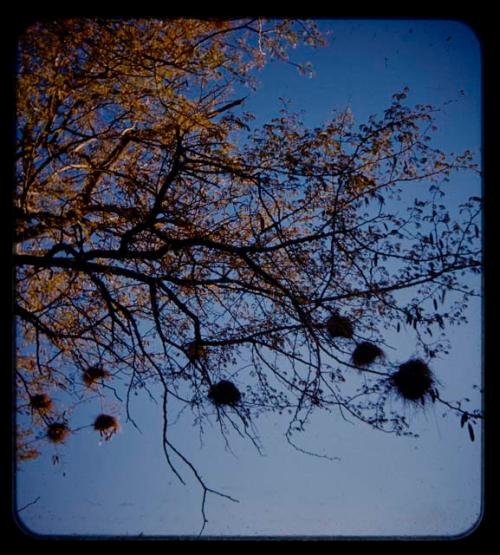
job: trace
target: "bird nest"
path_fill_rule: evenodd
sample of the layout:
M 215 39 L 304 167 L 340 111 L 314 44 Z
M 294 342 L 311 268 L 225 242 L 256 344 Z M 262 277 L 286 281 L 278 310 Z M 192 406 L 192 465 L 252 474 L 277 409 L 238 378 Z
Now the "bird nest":
M 198 342 L 193 341 L 186 346 L 186 350 L 189 360 L 193 363 L 206 356 L 206 347 Z
M 241 398 L 241 394 L 237 387 L 231 382 L 226 380 L 222 380 L 216 384 L 212 385 L 209 391 L 208 396 L 215 405 L 220 406 L 226 405 L 233 406 L 239 402 Z
M 99 381 L 108 378 L 111 374 L 107 371 L 98 366 L 94 366 L 87 369 L 83 372 L 83 380 L 86 386 L 90 387 L 95 384 Z
M 358 344 L 355 349 L 352 355 L 352 361 L 354 365 L 361 367 L 368 366 L 376 361 L 376 359 L 384 357 L 384 352 L 376 345 L 370 342 L 366 341 Z
M 354 330 L 353 326 L 351 322 L 347 317 L 336 314 L 332 314 L 326 323 L 326 327 L 328 332 L 332 338 L 340 337 L 350 339 L 353 337 Z
M 56 422 L 50 424 L 47 429 L 47 436 L 50 441 L 54 443 L 62 443 L 67 437 L 70 433 L 68 426 L 63 422 Z
M 43 413 L 47 412 L 51 410 L 53 406 L 53 402 L 47 394 L 36 394 L 30 397 L 30 405 L 33 409 Z
M 116 417 L 109 415 L 105 414 L 101 414 L 94 420 L 94 429 L 99 432 L 101 436 L 107 440 L 111 438 L 113 434 L 119 430 L 119 423 Z
M 421 359 L 412 359 L 405 363 L 400 365 L 397 371 L 390 378 L 392 384 L 399 396 L 405 400 L 415 402 L 420 401 L 424 401 L 426 395 L 430 395 L 435 381 L 432 373 L 428 366 Z

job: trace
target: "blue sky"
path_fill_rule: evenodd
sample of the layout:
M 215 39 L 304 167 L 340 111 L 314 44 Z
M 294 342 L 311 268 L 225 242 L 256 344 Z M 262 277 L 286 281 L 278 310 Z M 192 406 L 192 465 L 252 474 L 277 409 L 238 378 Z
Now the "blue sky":
M 435 405 L 422 412 L 406 407 L 408 417 L 419 438 L 400 438 L 376 432 L 360 424 L 349 424 L 329 414 L 314 416 L 299 445 L 340 459 L 331 461 L 295 452 L 284 439 L 287 422 L 271 415 L 256 420 L 265 456 L 260 456 L 252 445 L 233 435 L 229 453 L 216 427 L 207 427 L 201 447 L 199 435 L 190 418 L 182 418 L 171 430 L 171 441 L 190 458 L 210 486 L 239 499 L 239 504 L 209 495 L 205 535 L 454 535 L 464 533 L 476 523 L 481 510 L 481 438 L 472 443 L 453 415 L 442 418 L 443 410 Z M 279 97 L 289 97 L 293 109 L 304 110 L 304 122 L 314 127 L 329 117 L 332 110 L 350 108 L 357 123 L 362 123 L 370 114 L 384 112 L 394 93 L 410 87 L 409 103 L 430 103 L 440 107 L 435 145 L 453 153 L 472 148 L 480 160 L 481 136 L 481 69 L 480 46 L 473 32 L 462 23 L 451 21 L 363 21 L 319 20 L 320 30 L 333 32 L 327 48 L 315 50 L 298 48 L 290 53 L 295 61 L 311 60 L 315 70 L 314 78 L 301 77 L 292 66 L 269 64 L 260 74 L 261 87 L 246 100 L 245 109 L 255 113 L 260 124 L 276 115 L 280 107 Z M 111 441 L 100 444 L 93 429 L 83 430 L 60 450 L 61 464 L 53 466 L 51 448 L 38 460 L 24 464 L 16 477 L 18 508 L 39 497 L 39 501 L 19 514 L 23 524 L 37 534 L 196 535 L 201 525 L 201 490 L 185 471 L 186 487 L 179 483 L 166 464 L 161 445 L 161 406 L 153 404 L 145 393 L 133 398 L 132 414 L 143 434 L 123 421 L 122 429 Z M 443 386 L 443 397 L 452 400 L 469 396 L 471 408 L 480 405 L 479 392 L 471 386 L 481 384 L 481 305 L 477 299 L 468 309 L 469 325 L 449 331 L 452 347 L 447 357 L 435 361 L 433 369 Z M 449 184 L 449 202 L 454 204 L 471 195 L 480 195 L 481 185 L 478 176 L 456 176 Z M 393 363 L 414 355 L 412 335 L 385 336 L 395 349 L 389 354 Z M 83 408 L 74 415 L 84 423 L 98 414 L 98 407 Z M 111 398 L 105 407 L 114 406 Z

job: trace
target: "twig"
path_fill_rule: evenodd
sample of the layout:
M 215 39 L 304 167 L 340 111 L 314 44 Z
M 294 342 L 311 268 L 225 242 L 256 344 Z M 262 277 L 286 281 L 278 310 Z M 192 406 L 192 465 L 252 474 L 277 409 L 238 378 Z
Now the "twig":
M 30 506 L 36 503 L 40 498 L 40 496 L 39 495 L 36 499 L 23 506 L 22 508 L 18 509 L 18 513 L 24 510 Z
M 319 458 L 323 458 L 332 461 L 341 461 L 340 457 L 334 456 L 336 457 L 332 457 L 328 455 L 321 454 L 303 449 L 297 445 L 292 441 L 289 433 L 287 433 L 286 436 L 287 441 L 294 449 L 305 454 Z
M 484 416 L 482 414 L 475 412 L 471 412 L 463 409 L 458 406 L 455 406 L 441 398 L 438 394 L 436 397 L 436 401 L 438 401 L 452 410 L 453 410 L 462 414 L 466 414 L 467 416 L 471 418 L 484 419 Z

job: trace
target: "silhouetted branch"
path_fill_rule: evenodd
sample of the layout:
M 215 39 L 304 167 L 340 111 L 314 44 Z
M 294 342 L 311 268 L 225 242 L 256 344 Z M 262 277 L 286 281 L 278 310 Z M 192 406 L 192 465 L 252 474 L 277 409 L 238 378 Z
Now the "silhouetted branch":
M 38 502 L 38 501 L 40 498 L 40 496 L 37 497 L 37 498 L 30 502 L 25 505 L 19 509 L 18 510 L 17 512 L 19 513 Z

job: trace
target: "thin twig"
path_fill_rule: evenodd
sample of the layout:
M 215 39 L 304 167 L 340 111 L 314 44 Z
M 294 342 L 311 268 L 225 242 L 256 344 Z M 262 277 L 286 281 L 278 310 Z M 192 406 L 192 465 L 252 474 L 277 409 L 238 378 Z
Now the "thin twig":
M 18 513 L 24 510 L 30 506 L 36 503 L 40 498 L 40 496 L 39 495 L 36 499 L 23 506 L 22 508 L 18 509 Z

